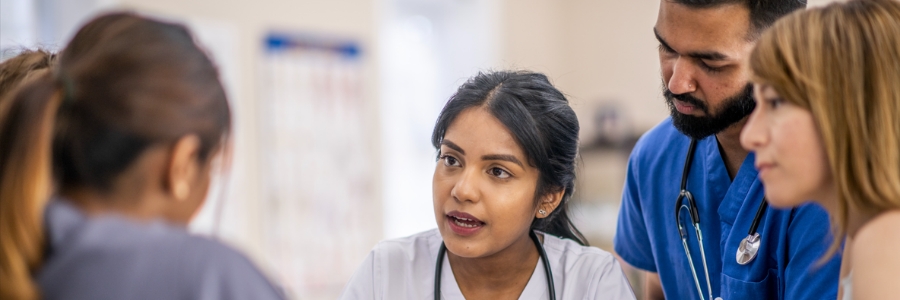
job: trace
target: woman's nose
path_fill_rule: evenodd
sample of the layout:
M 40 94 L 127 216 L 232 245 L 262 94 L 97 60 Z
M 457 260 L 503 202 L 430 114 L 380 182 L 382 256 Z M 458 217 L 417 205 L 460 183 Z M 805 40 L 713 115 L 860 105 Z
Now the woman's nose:
M 458 201 L 465 202 L 465 201 L 476 202 L 480 200 L 480 193 L 478 188 L 479 172 L 475 170 L 465 170 L 461 175 L 451 191 L 451 195 Z
M 755 151 L 766 145 L 768 141 L 768 136 L 767 131 L 762 120 L 762 114 L 758 105 L 751 114 L 742 130 L 740 138 L 741 145 L 747 150 L 751 151 Z

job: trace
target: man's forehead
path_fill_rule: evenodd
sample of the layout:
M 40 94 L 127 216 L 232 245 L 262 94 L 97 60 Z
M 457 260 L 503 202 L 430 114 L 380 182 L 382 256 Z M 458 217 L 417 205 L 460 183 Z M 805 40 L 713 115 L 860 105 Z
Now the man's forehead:
M 654 30 L 658 37 L 676 52 L 717 52 L 736 59 L 749 42 L 748 38 L 751 29 L 748 9 L 741 3 L 726 4 L 704 8 L 695 8 L 668 0 L 662 0 L 656 25 Z

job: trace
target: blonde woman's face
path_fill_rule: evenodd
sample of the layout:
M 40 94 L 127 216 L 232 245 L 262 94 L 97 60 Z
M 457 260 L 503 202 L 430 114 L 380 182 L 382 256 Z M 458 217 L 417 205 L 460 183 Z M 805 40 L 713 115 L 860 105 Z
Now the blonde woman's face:
M 832 177 L 821 137 L 810 111 L 782 99 L 772 86 L 756 84 L 754 88 L 754 95 L 757 104 L 741 134 L 741 143 L 745 149 L 756 152 L 756 167 L 759 171 L 759 176 L 764 184 L 766 196 L 771 205 L 782 208 L 795 207 L 809 201 L 819 201 L 832 198 L 826 194 L 833 190 Z

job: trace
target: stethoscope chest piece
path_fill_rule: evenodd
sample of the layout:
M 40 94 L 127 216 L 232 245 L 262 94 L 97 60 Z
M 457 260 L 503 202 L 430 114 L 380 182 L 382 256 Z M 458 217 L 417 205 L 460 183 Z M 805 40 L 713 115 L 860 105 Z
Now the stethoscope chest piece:
M 741 265 L 745 265 L 754 260 L 758 253 L 760 245 L 760 237 L 759 233 L 753 233 L 755 234 L 749 235 L 742 240 L 737 250 L 736 255 L 736 259 L 737 263 Z

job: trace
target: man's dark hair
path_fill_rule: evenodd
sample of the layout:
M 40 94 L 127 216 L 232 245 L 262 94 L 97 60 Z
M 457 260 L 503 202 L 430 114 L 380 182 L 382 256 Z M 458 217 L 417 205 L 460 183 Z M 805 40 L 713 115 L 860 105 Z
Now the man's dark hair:
M 779 18 L 796 10 L 805 8 L 807 5 L 807 0 L 666 0 L 693 8 L 710 8 L 728 4 L 741 4 L 749 9 L 750 26 L 750 36 L 754 38 L 758 36 L 761 32 L 773 24 Z

